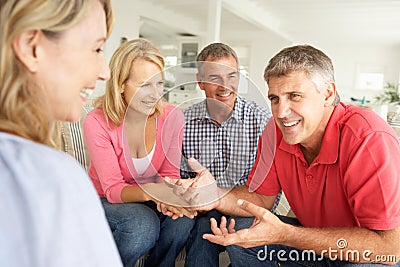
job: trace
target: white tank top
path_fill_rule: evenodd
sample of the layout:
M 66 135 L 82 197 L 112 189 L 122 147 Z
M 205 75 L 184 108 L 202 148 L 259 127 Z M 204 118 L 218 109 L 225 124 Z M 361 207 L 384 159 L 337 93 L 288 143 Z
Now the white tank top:
M 148 168 L 151 162 L 152 158 L 154 154 L 154 150 L 155 144 L 154 144 L 153 148 L 147 156 L 142 158 L 132 158 L 133 164 L 137 172 L 140 176 L 143 175 Z

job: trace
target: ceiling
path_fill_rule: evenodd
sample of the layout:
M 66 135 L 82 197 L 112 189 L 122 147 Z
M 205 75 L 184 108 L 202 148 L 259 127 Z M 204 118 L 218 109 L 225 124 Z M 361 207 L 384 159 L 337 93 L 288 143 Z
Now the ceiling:
M 400 46 L 400 0 L 222 0 L 221 21 L 221 37 L 228 38 L 246 36 L 246 34 L 260 34 L 271 31 L 294 43 L 310 43 L 322 45 L 327 42 L 335 44 L 366 44 L 396 46 Z M 200 0 L 138 0 L 142 13 L 142 25 L 139 31 L 143 37 L 151 39 L 153 37 L 168 39 L 184 34 L 203 35 L 207 34 L 208 10 L 208 1 Z

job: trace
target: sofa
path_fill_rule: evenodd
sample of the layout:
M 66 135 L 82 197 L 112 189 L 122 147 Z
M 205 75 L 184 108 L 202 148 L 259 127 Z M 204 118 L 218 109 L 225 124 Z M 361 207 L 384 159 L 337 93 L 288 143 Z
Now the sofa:
M 65 152 L 69 154 L 77 160 L 82 166 L 86 170 L 88 170 L 89 164 L 89 156 L 87 148 L 84 140 L 83 131 L 83 122 L 86 117 L 86 115 L 92 108 L 90 102 L 83 107 L 84 111 L 80 120 L 80 121 L 74 123 L 66 122 L 61 122 L 57 123 L 55 140 L 60 150 Z M 294 215 L 291 211 L 288 203 L 284 195 L 282 195 L 281 199 L 276 211 L 277 214 L 285 215 L 294 217 Z M 220 266 L 229 266 L 229 257 L 226 251 L 220 252 Z M 185 255 L 185 251 L 184 249 L 178 256 L 176 260 L 176 267 L 184 266 Z M 144 264 L 145 255 L 138 261 L 135 267 L 142 267 Z

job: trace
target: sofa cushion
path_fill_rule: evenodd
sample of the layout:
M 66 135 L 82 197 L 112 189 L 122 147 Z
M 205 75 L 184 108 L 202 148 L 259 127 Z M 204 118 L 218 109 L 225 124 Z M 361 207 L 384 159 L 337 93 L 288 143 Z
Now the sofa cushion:
M 78 122 L 58 122 L 56 128 L 56 135 L 55 139 L 59 149 L 71 155 L 83 166 L 85 170 L 88 170 L 89 164 L 89 155 L 86 144 L 84 139 L 83 130 L 83 123 L 85 119 L 88 112 L 92 109 L 91 104 L 88 104 L 83 107 L 84 110 L 80 119 Z
M 67 122 L 62 122 L 59 126 L 59 132 L 61 135 L 61 140 L 60 149 L 65 152 L 73 156 L 87 171 L 89 163 L 89 158 L 86 146 L 84 140 L 82 131 L 82 127 L 80 122 L 71 123 Z

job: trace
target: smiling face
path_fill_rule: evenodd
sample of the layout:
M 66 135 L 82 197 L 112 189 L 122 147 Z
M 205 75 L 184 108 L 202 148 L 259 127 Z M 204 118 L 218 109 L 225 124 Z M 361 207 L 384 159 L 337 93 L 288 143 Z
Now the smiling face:
M 202 74 L 197 75 L 198 82 L 200 89 L 204 90 L 207 98 L 217 100 L 223 103 L 232 109 L 233 109 L 237 95 L 239 80 L 238 64 L 233 56 L 229 56 L 214 60 L 210 60 L 207 57 L 205 61 L 202 65 Z
M 129 105 L 129 109 L 136 112 L 147 115 L 150 115 L 154 113 L 157 102 L 161 100 L 164 82 L 162 71 L 158 65 L 150 61 L 139 58 L 133 61 L 128 79 L 123 86 L 124 94 L 124 99 Z
M 335 86 L 333 82 L 326 85 L 325 89 L 318 89 L 314 82 L 302 71 L 296 71 L 283 76 L 275 77 L 270 77 L 268 84 L 269 89 L 268 96 L 271 102 L 272 113 L 277 125 L 282 132 L 285 142 L 289 144 L 300 144 L 305 147 L 313 149 L 317 149 L 322 140 L 325 130 L 334 107 L 332 105 L 334 98 L 335 90 Z
M 37 53 L 39 61 L 38 70 L 34 76 L 35 82 L 39 85 L 43 87 L 55 119 L 60 120 L 75 121 L 79 119 L 82 111 L 83 103 L 86 101 L 87 93 L 93 91 L 97 80 L 106 80 L 109 76 L 109 69 L 103 53 L 103 48 L 107 33 L 105 13 L 103 7 L 99 1 L 93 0 L 89 12 L 83 20 L 73 27 L 66 31 L 58 38 L 50 38 L 41 33 L 37 49 Z

